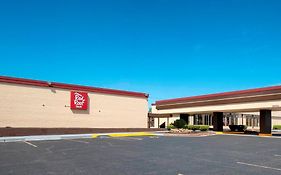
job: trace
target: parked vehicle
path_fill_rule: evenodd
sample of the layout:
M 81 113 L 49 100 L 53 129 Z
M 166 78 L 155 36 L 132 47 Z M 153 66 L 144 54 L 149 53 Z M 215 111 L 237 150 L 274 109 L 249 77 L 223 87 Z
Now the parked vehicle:
M 233 131 L 242 132 L 246 131 L 247 127 L 246 125 L 229 125 L 230 130 Z

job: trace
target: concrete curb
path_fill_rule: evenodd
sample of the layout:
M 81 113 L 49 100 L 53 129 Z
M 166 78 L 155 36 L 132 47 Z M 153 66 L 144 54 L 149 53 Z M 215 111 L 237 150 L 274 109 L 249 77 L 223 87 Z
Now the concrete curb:
M 275 136 L 271 134 L 261 134 L 257 135 L 243 134 L 238 134 L 240 133 L 236 134 L 234 133 L 220 132 L 216 132 L 215 135 L 223 135 L 228 136 L 226 135 L 230 136 L 234 136 L 249 137 L 254 137 L 269 138 L 274 138 L 281 139 L 281 136 Z
M 225 134 L 224 132 L 215 132 L 216 135 L 220 135 Z
M 93 133 L 92 138 L 97 138 L 102 136 L 115 137 L 130 137 L 145 136 L 156 136 L 156 133 L 148 132 L 136 132 L 132 133 L 118 133 L 102 134 L 94 134 Z M 158 133 L 157 135 L 159 135 Z
M 81 139 L 90 138 L 109 137 L 130 137 L 149 136 L 159 136 L 163 135 L 163 134 L 155 132 L 122 132 L 118 133 L 103 133 L 83 134 L 77 134 L 57 135 L 41 135 L 29 136 L 25 136 L 5 137 L 0 137 L 0 142 L 13 142 L 32 141 L 45 141 L 71 139 Z
M 281 130 L 272 130 L 272 132 L 281 132 Z

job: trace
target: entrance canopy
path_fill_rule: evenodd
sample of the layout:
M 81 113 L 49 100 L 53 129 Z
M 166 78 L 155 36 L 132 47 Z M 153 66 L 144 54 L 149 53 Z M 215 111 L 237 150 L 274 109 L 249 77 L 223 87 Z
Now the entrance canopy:
M 237 91 L 205 95 L 189 97 L 179 98 L 164 100 L 156 101 L 155 106 L 157 110 L 152 112 L 165 114 L 186 113 L 192 114 L 201 113 L 226 112 L 258 112 L 263 109 L 274 111 L 281 111 L 281 86 L 273 86 L 269 87 L 253 89 Z

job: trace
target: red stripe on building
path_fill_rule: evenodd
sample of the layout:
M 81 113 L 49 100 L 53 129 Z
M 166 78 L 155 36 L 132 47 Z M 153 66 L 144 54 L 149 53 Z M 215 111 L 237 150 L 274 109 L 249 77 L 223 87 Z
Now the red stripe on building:
M 241 95 L 242 96 L 249 95 L 257 93 L 270 93 L 270 91 L 281 91 L 281 86 L 272 86 L 270 87 L 258 88 L 252 89 L 235 91 L 220 93 L 211 94 L 196 96 L 187 97 L 162 100 L 156 101 L 156 105 L 163 105 L 172 103 L 183 102 L 188 102 L 198 100 L 211 100 L 215 98 L 224 98 L 228 96 L 232 96 L 236 95 L 237 96 Z
M 7 83 L 25 85 L 37 86 L 44 87 L 50 87 L 64 89 L 82 91 L 93 92 L 98 93 L 109 94 L 126 96 L 139 97 L 148 98 L 149 96 L 148 94 L 144 93 L 128 91 L 118 90 L 104 88 L 100 88 L 87 86 L 77 85 L 61 83 L 44 81 L 34 80 L 21 78 L 17 78 L 4 76 L 0 76 L 0 82 Z

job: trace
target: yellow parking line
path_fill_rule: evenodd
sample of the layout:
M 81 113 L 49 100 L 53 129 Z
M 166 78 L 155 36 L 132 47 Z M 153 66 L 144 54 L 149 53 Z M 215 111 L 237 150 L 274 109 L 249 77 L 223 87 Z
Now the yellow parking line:
M 93 133 L 92 138 L 96 138 L 100 136 L 104 136 L 115 137 L 130 137 L 145 136 L 155 136 L 155 134 L 154 133 L 146 132 L 137 132 L 133 133 L 120 133 L 104 134 L 94 134 Z
M 109 134 L 110 137 L 125 137 L 140 136 L 154 136 L 155 134 L 147 132 L 138 132 L 136 133 L 119 133 Z
M 221 134 L 225 134 L 222 132 L 215 132 L 215 134 L 220 135 Z
M 228 131 L 230 132 L 223 132 L 226 134 L 244 134 L 244 132 L 234 132 Z
M 96 138 L 101 135 L 99 134 L 94 134 L 90 137 L 95 138 Z
M 216 134 L 244 134 L 244 132 L 236 132 L 227 131 L 223 132 L 216 132 Z
M 265 134 L 259 133 L 258 135 L 262 137 L 267 136 L 272 136 L 272 134 Z

